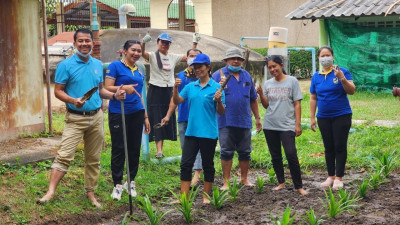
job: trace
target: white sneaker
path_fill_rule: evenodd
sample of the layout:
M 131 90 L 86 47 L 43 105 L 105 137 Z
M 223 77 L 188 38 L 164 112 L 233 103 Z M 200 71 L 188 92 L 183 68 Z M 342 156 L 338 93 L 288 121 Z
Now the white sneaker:
M 121 199 L 122 191 L 123 191 L 122 188 L 123 188 L 121 184 L 117 184 L 113 189 L 112 193 L 111 195 L 112 199 L 120 200 Z
M 135 189 L 135 181 L 131 181 L 131 186 L 130 184 L 131 191 L 131 195 L 132 197 L 136 197 L 137 195 L 137 193 Z M 125 184 L 123 186 L 124 190 L 128 192 L 128 185 L 126 181 Z

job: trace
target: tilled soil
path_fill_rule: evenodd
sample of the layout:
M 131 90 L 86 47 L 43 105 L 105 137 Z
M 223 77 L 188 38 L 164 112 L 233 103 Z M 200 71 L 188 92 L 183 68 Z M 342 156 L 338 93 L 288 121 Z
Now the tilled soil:
M 300 216 L 304 216 L 306 211 L 313 207 L 318 216 L 325 214 L 325 210 L 321 201 L 325 199 L 324 191 L 317 186 L 326 179 L 326 172 L 314 170 L 308 175 L 303 174 L 304 188 L 309 192 L 309 196 L 300 196 L 290 183 L 286 184 L 286 188 L 279 191 L 271 191 L 273 185 L 266 185 L 262 193 L 258 193 L 254 188 L 246 187 L 241 190 L 235 202 L 228 201 L 221 209 L 217 210 L 211 205 L 203 205 L 200 193 L 202 187 L 201 185 L 194 206 L 194 212 L 193 216 L 196 220 L 191 224 L 230 224 L 241 225 L 272 224 L 270 213 L 275 216 L 281 216 L 288 204 L 292 209 L 292 214 L 297 213 L 294 224 L 305 224 Z M 355 209 L 356 213 L 354 214 L 347 212 L 338 215 L 337 218 L 325 218 L 324 224 L 400 224 L 400 174 L 396 173 L 389 176 L 388 182 L 381 185 L 375 190 L 370 190 L 365 198 L 358 202 L 359 207 Z M 68 221 L 68 224 L 121 224 L 124 213 L 128 210 L 128 206 L 126 207 L 112 211 L 91 213 L 86 215 L 67 216 L 63 221 Z M 163 218 L 164 224 L 187 224 L 184 219 L 183 215 L 171 206 L 162 204 L 161 211 L 173 210 Z M 354 193 L 358 188 L 359 180 L 366 175 L 365 172 L 349 171 L 345 177 L 345 188 Z M 250 179 L 255 181 L 257 176 L 269 177 L 266 173 L 261 171 L 252 171 Z M 136 207 L 134 209 L 134 216 L 147 223 L 145 215 Z M 57 224 L 57 221 L 42 221 L 42 224 Z M 219 177 L 215 184 L 220 186 L 223 182 Z M 139 222 L 135 221 L 129 224 L 139 224 Z M 166 202 L 173 199 L 162 199 Z M 286 182 L 291 182 L 289 177 Z M 287 175 L 290 171 L 285 171 Z

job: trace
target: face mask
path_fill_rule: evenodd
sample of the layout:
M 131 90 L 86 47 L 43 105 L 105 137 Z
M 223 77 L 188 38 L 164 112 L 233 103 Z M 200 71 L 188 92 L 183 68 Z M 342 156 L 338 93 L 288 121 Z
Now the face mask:
M 242 69 L 240 66 L 236 67 L 229 65 L 228 68 L 230 71 L 235 72 L 240 72 Z
M 192 63 L 193 63 L 194 59 L 195 58 L 187 58 L 187 63 L 189 67 Z
M 76 53 L 77 54 L 82 57 L 87 58 L 92 52 L 92 50 L 90 50 L 90 52 L 86 54 L 81 53 L 80 51 L 76 49 L 75 51 Z
M 329 56 L 325 57 L 321 57 L 319 60 L 319 61 L 323 67 L 328 67 L 332 65 L 333 63 L 333 57 Z

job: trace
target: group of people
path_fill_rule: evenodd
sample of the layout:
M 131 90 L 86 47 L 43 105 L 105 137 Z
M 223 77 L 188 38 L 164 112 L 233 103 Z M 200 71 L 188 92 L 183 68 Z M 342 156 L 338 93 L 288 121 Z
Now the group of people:
M 297 79 L 286 74 L 281 56 L 269 56 L 266 61 L 268 69 L 273 78 L 266 81 L 263 86 L 255 87 L 250 74 L 242 66 L 244 59 L 242 51 L 237 48 L 228 48 L 224 59 L 227 65 L 211 74 L 211 59 L 196 48 L 200 37 L 196 32 L 193 36 L 193 45 L 186 55 L 173 54 L 168 52 L 173 39 L 164 32 L 157 37 L 158 50 L 154 52 L 145 52 L 145 44 L 152 39 L 148 33 L 142 41 L 130 40 L 126 41 L 123 47 L 124 55 L 122 59 L 111 63 L 107 69 L 103 87 L 102 63 L 90 56 L 93 45 L 93 35 L 89 29 L 78 29 L 74 35 L 75 54 L 58 65 L 55 80 L 55 96 L 65 102 L 67 107 L 66 122 L 60 148 L 52 166 L 48 191 L 37 203 L 44 203 L 52 199 L 59 183 L 74 157 L 75 148 L 83 137 L 85 145 L 85 190 L 90 201 L 97 207 L 101 207 L 94 194 L 98 179 L 100 162 L 100 153 L 104 138 L 102 104 L 101 98 L 109 99 L 109 126 L 112 144 L 111 161 L 111 169 L 113 182 L 112 198 L 119 200 L 124 189 L 132 196 L 136 196 L 135 178 L 138 170 L 142 132 L 149 134 L 151 140 L 156 141 L 156 158 L 163 158 L 163 140 L 177 140 L 175 111 L 178 106 L 178 126 L 182 155 L 180 168 L 181 192 L 188 194 L 191 186 L 199 181 L 201 171 L 204 171 L 204 193 L 210 194 L 215 175 L 214 158 L 215 150 L 218 140 L 221 148 L 220 157 L 224 182 L 220 189 L 224 190 L 228 189 L 234 151 L 238 153 L 241 181 L 246 187 L 255 185 L 247 178 L 251 157 L 252 114 L 254 115 L 257 132 L 263 130 L 279 185 L 272 189 L 277 191 L 285 187 L 285 181 L 281 147 L 283 145 L 295 189 L 302 195 L 308 194 L 303 187 L 299 162 L 294 138 L 301 135 L 301 101 L 303 97 Z M 343 179 L 347 153 L 347 142 L 352 113 L 347 96 L 355 93 L 355 86 L 349 71 L 333 65 L 333 50 L 326 46 L 319 49 L 318 56 L 323 69 L 313 75 L 310 89 L 311 129 L 316 132 L 315 112 L 318 107 L 317 119 L 324 144 L 328 178 L 322 183 L 321 187 L 343 188 Z M 141 94 L 145 77 L 143 71 L 135 64 L 142 56 L 150 65 L 150 78 L 147 99 L 147 111 Z M 131 184 L 122 185 L 125 159 L 122 122 L 122 113 L 125 115 L 128 155 Z M 182 61 L 187 63 L 189 67 L 174 77 L 175 64 Z M 94 87 L 99 87 L 90 99 L 82 100 L 83 93 Z M 257 98 L 266 111 L 262 124 L 259 112 Z M 209 203 L 208 199 L 203 194 L 203 203 Z M 124 102 L 124 112 L 122 112 L 120 101 Z M 192 170 L 195 174 L 192 180 Z

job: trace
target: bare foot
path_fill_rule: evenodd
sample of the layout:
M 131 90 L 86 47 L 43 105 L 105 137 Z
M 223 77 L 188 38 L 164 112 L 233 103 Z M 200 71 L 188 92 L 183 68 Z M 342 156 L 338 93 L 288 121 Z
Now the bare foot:
M 101 204 L 99 203 L 95 197 L 94 192 L 90 191 L 91 192 L 87 192 L 87 196 L 90 201 L 91 201 L 94 206 L 98 208 L 102 208 Z
M 225 184 L 220 188 L 221 191 L 225 190 L 229 190 L 229 187 L 227 183 L 223 183 Z
M 299 194 L 303 196 L 308 195 L 308 192 L 302 188 L 300 188 L 296 190 L 300 193 Z
M 47 192 L 42 198 L 36 201 L 37 204 L 43 204 L 49 201 L 54 197 L 54 193 L 51 193 Z
M 280 184 L 272 189 L 273 191 L 277 191 L 282 189 L 286 186 L 285 185 L 283 182 L 282 184 Z
M 254 187 L 255 185 L 254 184 L 250 182 L 246 179 L 247 180 L 242 180 L 241 183 L 248 187 Z
M 206 197 L 203 197 L 203 204 L 210 204 L 210 200 Z
M 199 181 L 199 177 L 195 175 L 192 180 L 191 183 L 192 186 L 195 186 Z

